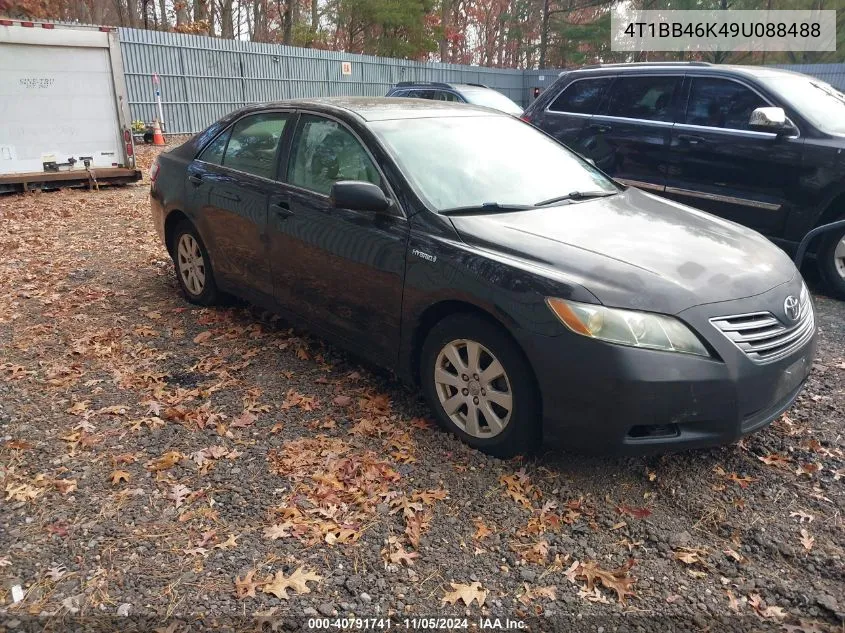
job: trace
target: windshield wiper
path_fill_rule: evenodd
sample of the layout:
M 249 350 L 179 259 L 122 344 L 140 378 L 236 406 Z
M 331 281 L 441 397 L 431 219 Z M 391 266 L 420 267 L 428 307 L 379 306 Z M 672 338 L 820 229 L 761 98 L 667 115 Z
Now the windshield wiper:
M 534 208 L 533 205 L 505 204 L 501 204 L 497 202 L 486 202 L 479 205 L 473 205 L 442 210 L 439 213 L 443 215 L 466 215 L 481 214 L 502 213 L 520 211 Z
M 555 203 L 570 200 L 582 200 L 594 198 L 608 197 L 614 195 L 619 192 L 599 191 L 574 191 L 564 195 L 541 201 L 533 205 L 536 207 L 546 206 Z

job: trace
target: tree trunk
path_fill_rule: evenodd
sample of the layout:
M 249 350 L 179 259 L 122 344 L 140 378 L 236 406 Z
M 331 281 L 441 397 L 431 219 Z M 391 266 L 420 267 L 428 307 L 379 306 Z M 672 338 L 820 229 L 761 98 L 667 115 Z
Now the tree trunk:
M 450 24 L 449 20 L 451 13 L 449 0 L 441 0 L 441 28 L 443 32 L 439 42 L 440 63 L 445 63 L 448 61 L 449 47 L 448 32 Z
M 311 0 L 311 35 L 312 33 L 311 42 L 312 46 L 316 38 L 319 27 L 319 13 L 318 0 Z
M 161 17 L 160 20 L 160 25 L 161 29 L 166 31 L 170 28 L 166 10 L 166 0 L 159 0 L 159 5 Z
M 224 0 L 219 5 L 220 33 L 221 37 L 225 39 L 234 39 L 233 6 L 233 0 Z
M 291 45 L 292 41 L 292 27 L 293 19 L 292 0 L 288 0 L 283 3 L 281 12 L 282 18 L 282 32 L 283 44 L 287 45 Z
M 140 19 L 138 5 L 138 0 L 126 0 L 127 16 L 130 27 L 137 28 L 140 26 Z
M 549 18 L 549 0 L 543 0 L 543 5 L 541 25 L 540 40 L 539 63 L 539 69 L 546 69 L 548 40 Z
M 177 26 L 187 25 L 190 21 L 187 4 L 184 0 L 177 0 L 174 4 L 176 23 Z M 164 7 L 165 0 L 160 0 L 163 7 Z

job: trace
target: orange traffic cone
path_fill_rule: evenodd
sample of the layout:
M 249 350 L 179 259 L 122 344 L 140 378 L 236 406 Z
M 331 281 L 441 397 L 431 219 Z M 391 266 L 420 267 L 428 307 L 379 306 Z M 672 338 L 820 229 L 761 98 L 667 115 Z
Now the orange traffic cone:
M 153 144 L 157 146 L 161 146 L 165 145 L 165 140 L 163 136 L 159 122 L 157 119 L 155 119 L 153 129 Z

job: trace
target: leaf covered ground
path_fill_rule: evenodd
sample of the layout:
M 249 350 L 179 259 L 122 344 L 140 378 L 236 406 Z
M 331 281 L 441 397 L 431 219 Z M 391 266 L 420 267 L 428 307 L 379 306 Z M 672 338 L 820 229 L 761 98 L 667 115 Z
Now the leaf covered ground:
M 0 608 L 6 625 L 65 618 L 146 618 L 170 633 L 196 618 L 346 616 L 395 618 L 441 615 L 524 618 L 542 630 L 576 623 L 585 630 L 655 630 L 658 622 L 700 630 L 840 631 L 845 610 L 845 528 L 845 304 L 817 295 L 820 349 L 808 386 L 792 409 L 769 428 L 727 448 L 641 459 L 580 457 L 556 451 L 509 462 L 488 458 L 433 427 L 416 391 L 267 313 L 243 304 L 206 310 L 185 303 L 150 220 L 146 184 L 98 191 L 69 190 L 0 197 L 0 586 Z

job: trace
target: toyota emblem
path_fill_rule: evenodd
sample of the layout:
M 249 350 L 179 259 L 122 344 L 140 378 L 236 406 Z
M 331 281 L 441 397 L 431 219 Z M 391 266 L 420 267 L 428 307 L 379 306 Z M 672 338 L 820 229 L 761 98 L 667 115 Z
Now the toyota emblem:
M 784 300 L 784 310 L 786 317 L 792 321 L 797 321 L 800 315 L 800 307 L 798 298 L 791 295 Z

